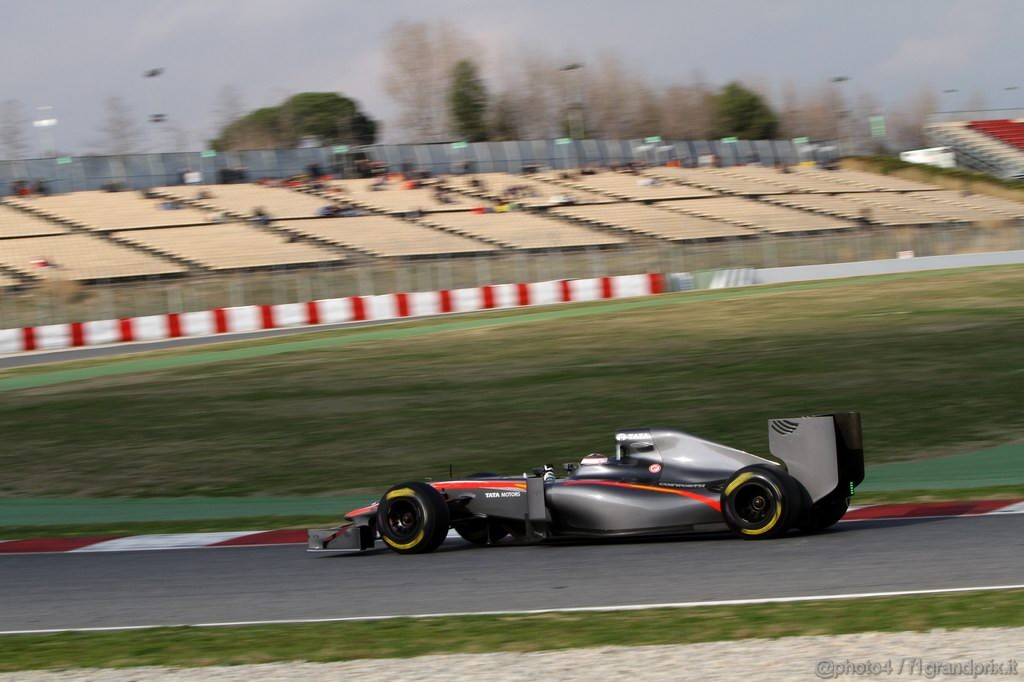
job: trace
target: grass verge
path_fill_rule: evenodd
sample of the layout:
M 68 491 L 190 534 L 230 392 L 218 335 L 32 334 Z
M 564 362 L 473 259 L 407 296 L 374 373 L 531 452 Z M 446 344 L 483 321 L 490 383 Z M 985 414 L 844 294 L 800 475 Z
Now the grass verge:
M 754 452 L 764 452 L 767 418 L 850 408 L 863 411 L 868 463 L 963 452 L 1024 439 L 1024 413 L 1019 409 L 1020 341 L 1024 336 L 1024 268 L 1012 267 L 766 291 L 737 298 L 667 297 L 609 307 L 607 313 L 522 313 L 532 323 L 466 327 L 441 334 L 370 340 L 268 356 L 97 378 L 0 394 L 0 495 L 24 497 L 150 497 L 338 494 L 351 489 L 391 485 L 397 481 L 482 471 L 521 472 L 539 464 L 573 461 L 588 452 L 610 448 L 614 428 L 666 424 Z
M 935 628 L 1024 627 L 1024 590 L 795 603 L 611 612 L 452 617 L 376 621 L 210 628 L 180 627 L 101 633 L 75 632 L 40 635 L 12 635 L 0 637 L 0 671 L 143 666 L 192 666 L 253 664 L 295 660 L 323 662 L 450 653 L 521 652 L 612 645 L 663 645 L 752 638 L 844 634 L 862 632 L 923 631 Z

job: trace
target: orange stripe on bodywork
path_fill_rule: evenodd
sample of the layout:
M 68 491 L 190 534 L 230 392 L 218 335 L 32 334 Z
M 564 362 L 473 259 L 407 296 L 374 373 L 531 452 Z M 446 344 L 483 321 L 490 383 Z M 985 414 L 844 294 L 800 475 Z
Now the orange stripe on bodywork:
M 564 482 L 564 485 L 598 485 L 628 488 L 663 493 L 673 494 L 696 500 L 705 504 L 720 512 L 721 509 L 719 501 L 687 490 L 655 486 L 651 486 L 610 481 L 590 480 L 576 480 Z
M 374 503 L 362 508 L 356 509 L 345 514 L 344 517 L 349 518 L 371 512 L 375 511 L 378 506 L 378 503 Z
M 431 483 L 432 487 L 439 490 L 454 489 L 471 489 L 476 488 L 499 489 L 526 489 L 526 483 L 502 481 L 463 481 L 459 482 L 447 482 Z

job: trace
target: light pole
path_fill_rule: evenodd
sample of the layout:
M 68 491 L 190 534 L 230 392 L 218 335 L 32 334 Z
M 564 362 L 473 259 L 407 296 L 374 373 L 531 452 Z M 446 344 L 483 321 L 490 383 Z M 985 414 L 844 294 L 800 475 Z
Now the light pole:
M 842 95 L 841 84 L 851 80 L 846 76 L 836 76 L 829 79 L 830 82 L 836 85 L 836 91 L 839 103 L 837 110 L 837 133 L 840 158 L 843 156 L 846 124 L 846 120 L 849 112 L 846 109 L 845 101 Z
M 155 136 L 156 148 L 160 143 L 159 124 L 167 122 L 167 115 L 160 112 L 161 107 L 160 105 L 159 88 L 156 79 L 164 73 L 164 68 L 157 68 L 149 69 L 143 72 L 143 77 L 148 80 L 152 80 L 154 84 L 151 89 L 150 96 L 150 107 L 153 112 L 149 116 L 148 121 L 155 126 Z M 157 148 L 153 151 L 159 151 Z
M 572 63 L 565 66 L 560 69 L 565 75 L 564 79 L 565 91 L 565 103 L 567 120 L 568 136 L 574 139 L 581 139 L 585 136 L 583 114 L 582 91 L 582 87 L 579 76 L 577 76 L 577 102 L 573 104 L 570 100 L 570 72 L 577 71 L 583 68 L 583 63 Z M 575 131 L 573 112 L 575 109 L 579 126 L 579 131 Z
M 39 114 L 38 118 L 33 121 L 33 126 L 40 130 L 40 158 L 46 158 L 48 150 L 52 155 L 56 156 L 55 134 L 54 129 L 58 122 L 56 118 L 52 116 L 53 107 L 49 105 L 37 106 Z M 49 150 L 46 149 L 46 138 L 49 137 Z M 49 135 L 46 135 L 46 130 L 49 130 Z

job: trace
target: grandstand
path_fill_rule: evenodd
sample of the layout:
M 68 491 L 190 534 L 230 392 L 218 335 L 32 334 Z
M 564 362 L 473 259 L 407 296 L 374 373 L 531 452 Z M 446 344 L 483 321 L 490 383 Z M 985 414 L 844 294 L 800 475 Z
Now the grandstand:
M 372 215 L 360 217 L 335 218 L 289 223 L 277 226 L 283 230 L 310 239 L 349 249 L 372 257 L 389 258 L 408 258 L 444 255 L 461 256 L 489 253 L 495 251 L 495 246 L 472 239 L 388 216 Z
M 649 176 L 701 188 L 715 193 L 745 196 L 762 196 L 788 193 L 794 191 L 794 187 L 763 179 L 752 178 L 713 168 L 690 168 L 659 167 L 650 169 L 645 172 Z
M 1016 148 L 1024 151 L 1024 123 L 1003 119 L 986 120 L 972 121 L 970 127 Z
M 787 207 L 825 214 L 847 221 L 859 221 L 876 226 L 895 227 L 922 226 L 933 224 L 935 221 L 919 212 L 906 210 L 885 205 L 874 205 L 857 200 L 858 194 L 840 194 L 836 195 L 816 194 L 790 194 L 781 196 L 767 198 L 766 201 Z
M 0 204 L 0 238 L 9 238 L 43 236 L 67 233 L 67 229 L 52 221 Z
M 853 223 L 828 216 L 801 211 L 740 197 L 720 197 L 716 198 L 660 202 L 659 207 L 713 220 L 727 222 L 766 233 L 776 234 L 791 233 L 809 233 L 846 230 L 855 227 Z
M 86 191 L 50 196 L 7 197 L 0 204 L 0 287 L 53 276 L 89 282 L 175 277 L 247 270 L 269 270 L 381 264 L 391 267 L 393 259 L 487 256 L 508 252 L 550 252 L 631 245 L 654 249 L 658 243 L 689 244 L 796 234 L 810 235 L 848 231 L 861 225 L 881 229 L 943 226 L 1018 225 L 1024 220 L 1024 204 L 984 195 L 968 195 L 893 177 L 853 171 L 738 166 L 723 168 L 654 167 L 636 173 L 610 172 L 545 171 L 523 175 L 495 172 L 430 179 L 424 187 L 391 176 L 383 189 L 372 189 L 379 179 L 334 180 L 321 185 L 274 186 L 253 184 L 164 187 L 154 191 L 156 199 L 133 192 Z M 357 207 L 362 216 L 318 218 L 319 209 L 329 203 Z M 274 220 L 269 227 L 222 219 L 249 216 L 259 206 Z M 57 264 L 52 268 L 34 268 L 34 259 Z M 170 211 L 160 206 L 173 199 L 180 206 Z M 504 203 L 517 203 L 526 210 L 505 210 Z
M 274 219 L 287 219 L 315 217 L 318 209 L 326 203 L 324 199 L 285 188 L 268 186 L 257 184 L 232 184 L 201 188 L 203 192 L 196 188 L 178 187 L 159 188 L 158 193 L 166 197 L 190 202 L 195 206 L 206 211 L 203 222 L 209 222 L 209 212 L 218 213 L 226 212 L 237 217 L 250 217 L 256 208 L 262 208 Z
M 1024 219 L 1024 204 L 987 195 L 973 194 L 947 190 L 930 191 L 927 195 L 910 194 L 913 196 L 921 196 L 939 203 L 978 208 L 988 212 L 1000 218 L 1017 220 Z
M 552 178 L 551 181 L 572 189 L 598 193 L 614 199 L 628 201 L 650 201 L 676 199 L 701 198 L 717 196 L 714 192 L 677 183 L 660 181 L 655 177 L 627 173 L 605 172 L 560 179 Z
M 932 121 L 925 127 L 925 131 L 931 141 L 937 145 L 951 147 L 956 155 L 957 165 L 1006 178 L 1021 177 L 1024 173 L 1024 150 L 998 137 L 992 135 L 975 126 L 983 121 Z
M 395 179 L 389 179 L 378 189 L 373 189 L 376 179 L 330 180 L 325 196 L 329 196 L 337 201 L 367 210 L 393 214 L 402 214 L 410 212 L 457 212 L 468 211 L 487 204 L 476 198 L 446 193 L 446 198 L 451 203 L 443 203 L 437 200 L 436 191 L 442 185 L 435 183 L 421 186 L 417 184 Z
M 550 213 L 600 227 L 673 242 L 708 241 L 735 238 L 753 237 L 757 234 L 754 230 L 724 222 L 708 220 L 703 218 L 681 214 L 652 206 L 638 205 L 634 203 L 616 203 L 618 204 L 562 207 L 551 209 Z
M 150 254 L 101 239 L 88 234 L 76 233 L 41 237 L 30 237 L 3 240 L 0 252 L 0 266 L 29 278 L 72 280 L 87 282 L 121 280 L 182 275 L 188 270 L 182 265 Z M 38 259 L 44 259 L 50 266 L 38 269 L 32 262 Z
M 422 223 L 457 234 L 464 235 L 505 248 L 525 250 L 534 250 L 616 246 L 627 242 L 626 237 L 599 232 L 567 222 L 524 212 L 429 214 L 421 219 Z
M 452 176 L 445 179 L 446 185 L 460 193 L 490 202 L 514 201 L 527 208 L 535 208 L 556 205 L 560 199 L 568 197 L 576 204 L 613 203 L 619 200 L 612 196 L 583 189 L 562 187 L 555 183 L 559 176 L 551 173 L 540 175 L 515 175 L 499 172 L 470 175 Z
M 323 246 L 295 241 L 286 234 L 273 232 L 244 224 L 209 224 L 196 227 L 147 229 L 111 233 L 125 243 L 153 251 L 173 259 L 185 261 L 211 271 L 221 271 L 327 265 L 341 264 L 346 258 Z
M 135 193 L 93 191 L 27 198 L 9 198 L 7 203 L 49 219 L 86 229 L 102 231 L 167 226 L 195 225 L 208 222 L 207 216 L 200 210 L 186 206 L 171 210 L 161 209 L 167 202 L 157 199 L 146 199 Z

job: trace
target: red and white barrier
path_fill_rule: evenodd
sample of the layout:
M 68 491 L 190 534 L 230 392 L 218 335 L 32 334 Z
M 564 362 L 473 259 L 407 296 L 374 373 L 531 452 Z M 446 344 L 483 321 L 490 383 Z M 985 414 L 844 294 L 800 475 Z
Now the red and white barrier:
M 452 313 L 633 297 L 664 293 L 666 280 L 660 273 L 587 279 L 492 285 L 462 289 L 360 296 L 287 304 L 248 306 L 110 320 L 79 322 L 0 330 L 0 354 L 235 333 L 280 328 L 378 320 L 389 320 Z

